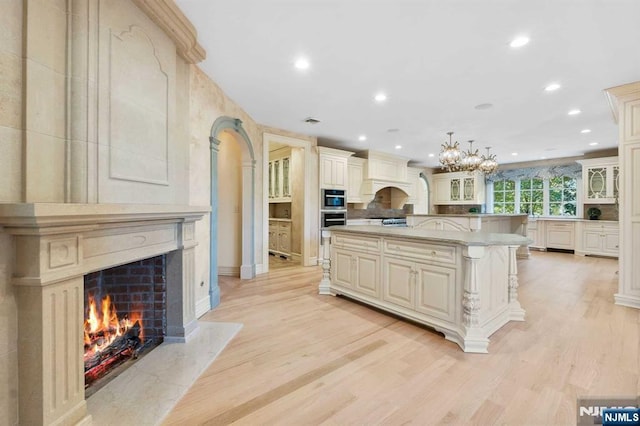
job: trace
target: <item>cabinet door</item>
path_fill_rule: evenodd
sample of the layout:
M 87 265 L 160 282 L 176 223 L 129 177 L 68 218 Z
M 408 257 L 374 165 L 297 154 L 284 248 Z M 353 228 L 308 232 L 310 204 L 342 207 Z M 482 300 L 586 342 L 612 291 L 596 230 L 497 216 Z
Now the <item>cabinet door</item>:
M 409 308 L 413 308 L 415 303 L 414 289 L 415 271 L 413 267 L 414 263 L 408 261 L 388 256 L 384 259 L 383 283 L 385 283 L 383 290 L 383 300 L 393 303 L 397 305 Z
M 354 289 L 364 294 L 378 298 L 380 291 L 380 255 L 362 254 L 357 254 L 355 261 L 355 266 L 356 272 L 354 285 Z
M 434 176 L 435 202 L 437 204 L 446 204 L 450 202 L 451 195 L 450 190 L 451 190 L 450 183 L 450 179 L 446 178 L 435 178 Z
M 285 156 L 282 160 L 282 197 L 291 197 L 290 184 L 290 158 Z
M 268 178 L 269 194 L 269 198 L 273 198 L 274 196 L 274 165 L 272 160 L 268 164 Z
M 620 177 L 619 172 L 619 166 L 612 166 L 612 187 L 610 193 L 612 193 L 614 199 L 618 199 L 619 195 L 619 181 Z
M 574 239 L 574 224 L 570 222 L 568 223 L 550 223 L 547 225 L 546 244 L 547 248 L 553 248 L 573 250 L 575 248 Z
M 587 171 L 587 199 L 591 200 L 595 200 L 603 198 L 607 198 L 607 167 L 590 167 Z
M 278 245 L 278 228 L 277 223 L 274 223 L 270 222 L 269 225 L 269 250 L 272 251 L 277 251 Z
M 281 183 L 280 160 L 275 160 L 273 161 L 274 167 L 273 171 L 274 175 L 274 198 L 279 198 L 282 196 L 281 193 Z
M 603 244 L 603 252 L 609 254 L 618 256 L 619 252 L 619 232 L 613 232 L 609 231 L 609 232 L 605 231 L 602 238 Z
M 468 177 L 463 179 L 463 192 L 464 200 L 467 201 L 473 201 L 475 196 L 475 178 L 472 177 Z
M 337 285 L 349 288 L 353 288 L 356 280 L 355 275 L 356 271 L 354 266 L 355 262 L 355 257 L 351 251 L 344 251 L 340 249 L 332 249 L 331 264 L 331 281 Z
M 362 202 L 361 193 L 361 187 L 363 180 L 363 167 L 360 165 L 356 165 L 348 164 L 348 181 L 347 198 L 347 202 L 351 203 Z
M 285 254 L 290 254 L 291 250 L 291 224 L 286 222 L 280 224 L 278 230 L 278 250 Z
M 416 263 L 415 268 L 417 272 L 417 287 L 416 310 L 434 317 L 451 322 L 455 322 L 455 308 L 456 272 L 455 268 L 450 268 L 420 263 Z
M 337 189 L 347 189 L 347 178 L 348 174 L 347 165 L 347 158 L 337 158 L 333 160 L 333 187 Z
M 584 231 L 583 236 L 583 247 L 584 251 L 589 252 L 595 252 L 597 253 L 602 251 L 602 233 L 598 231 Z
M 461 199 L 461 182 L 459 178 L 452 178 L 450 181 L 450 200 L 453 201 L 460 201 Z

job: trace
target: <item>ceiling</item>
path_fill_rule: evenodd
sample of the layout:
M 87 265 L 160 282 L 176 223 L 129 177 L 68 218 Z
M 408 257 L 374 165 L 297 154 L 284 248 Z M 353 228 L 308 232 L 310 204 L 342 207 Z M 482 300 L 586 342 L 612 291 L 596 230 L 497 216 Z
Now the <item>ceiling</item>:
M 437 167 L 440 145 L 448 140 L 447 131 L 455 132 L 453 138 L 466 150 L 471 139 L 482 154 L 489 145 L 501 164 L 573 156 L 617 146 L 617 127 L 603 89 L 640 80 L 639 29 L 640 1 L 634 0 L 271 0 L 175 0 L 197 29 L 199 41 L 207 52 L 207 59 L 198 65 L 258 123 L 318 137 L 319 144 L 356 151 L 374 149 L 409 158 L 414 165 Z M 525 34 L 531 41 L 519 49 L 510 47 L 511 40 Z M 296 69 L 293 64 L 303 55 L 311 66 L 305 70 Z M 544 88 L 553 82 L 561 85 L 560 89 L 548 93 Z M 379 91 L 388 96 L 382 104 L 373 99 Z M 321 121 L 315 125 L 304 122 L 309 116 Z M 567 115 L 572 108 L 582 110 L 579 115 Z M 477 109 L 480 104 L 492 104 L 491 108 Z M 359 141 L 359 135 L 366 135 L 366 141 Z

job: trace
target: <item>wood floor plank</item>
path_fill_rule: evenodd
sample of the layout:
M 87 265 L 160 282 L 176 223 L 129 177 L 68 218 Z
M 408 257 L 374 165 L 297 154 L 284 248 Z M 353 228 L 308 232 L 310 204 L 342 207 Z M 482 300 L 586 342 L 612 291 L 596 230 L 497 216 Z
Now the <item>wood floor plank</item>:
M 240 322 L 245 326 L 180 401 L 163 423 L 169 425 L 234 424 L 316 424 L 333 425 L 356 424 L 575 424 L 577 397 L 591 395 L 636 395 L 640 393 L 640 311 L 613 304 L 613 295 L 617 290 L 616 259 L 574 256 L 570 254 L 534 252 L 529 260 L 518 260 L 520 301 L 526 312 L 526 322 L 508 324 L 492 335 L 488 354 L 466 354 L 435 331 L 369 308 L 345 298 L 317 295 L 317 286 L 322 274 L 319 267 L 302 268 L 283 262 L 270 272 L 246 281 L 220 276 L 221 304 L 202 320 Z M 369 348 L 364 355 L 348 358 L 363 348 Z

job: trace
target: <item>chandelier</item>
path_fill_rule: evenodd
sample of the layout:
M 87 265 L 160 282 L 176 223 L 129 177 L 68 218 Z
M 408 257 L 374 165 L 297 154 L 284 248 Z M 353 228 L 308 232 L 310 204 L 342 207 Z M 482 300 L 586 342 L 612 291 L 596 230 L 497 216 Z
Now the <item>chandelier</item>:
M 442 149 L 439 156 L 439 159 L 442 169 L 449 172 L 464 171 L 471 173 L 476 171 L 480 171 L 488 175 L 496 172 L 498 165 L 495 155 L 489 153 L 490 147 L 486 147 L 487 154 L 480 156 L 477 149 L 473 151 L 473 140 L 469 140 L 469 148 L 465 153 L 460 150 L 458 142 L 453 143 L 452 138 L 453 132 L 448 132 L 449 137 L 449 141 L 441 145 Z
M 439 160 L 441 164 L 442 168 L 450 172 L 460 170 L 460 162 L 462 153 L 460 151 L 458 142 L 452 143 L 452 138 L 453 132 L 448 132 L 449 138 L 449 142 L 441 145 L 442 149 L 439 156 Z
M 497 163 L 495 154 L 490 154 L 489 151 L 491 147 L 486 147 L 487 155 L 482 155 L 482 161 L 477 168 L 486 175 L 492 174 L 496 172 L 498 168 L 498 163 Z

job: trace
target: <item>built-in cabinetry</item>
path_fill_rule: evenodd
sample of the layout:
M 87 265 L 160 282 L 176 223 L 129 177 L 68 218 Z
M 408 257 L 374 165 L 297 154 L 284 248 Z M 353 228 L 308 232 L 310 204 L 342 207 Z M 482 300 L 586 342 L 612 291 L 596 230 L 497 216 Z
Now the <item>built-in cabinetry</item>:
M 575 221 L 549 220 L 545 222 L 545 244 L 546 248 L 562 249 L 571 250 L 575 250 Z
M 526 235 L 532 242 L 528 247 L 538 249 L 544 250 L 546 248 L 545 243 L 545 232 L 544 221 L 539 220 L 536 218 L 529 218 L 527 224 Z
M 269 202 L 291 202 L 291 152 L 290 148 L 285 148 L 279 150 L 271 151 L 269 155 L 270 159 L 268 164 Z
M 575 253 L 579 255 L 594 255 L 618 257 L 619 251 L 619 225 L 617 221 L 598 221 L 600 220 L 588 221 L 584 220 L 577 224 L 577 241 Z
M 475 172 L 471 174 L 464 172 L 455 172 L 453 173 L 445 173 L 433 175 L 434 191 L 434 204 L 441 204 L 445 205 L 458 204 L 485 204 L 485 184 L 484 175 L 480 172 Z
M 367 160 L 363 158 L 355 157 L 348 157 L 348 169 L 347 202 L 350 203 L 363 203 L 362 192 L 362 187 L 364 171 L 364 167 Z
M 338 189 L 347 190 L 348 182 L 348 158 L 354 153 L 325 147 L 317 147 L 319 154 L 319 184 L 321 189 Z
M 584 192 L 584 203 L 614 204 L 618 199 L 619 187 L 619 174 L 618 157 L 601 158 L 584 160 L 577 161 L 582 165 L 582 172 Z
M 269 219 L 269 252 L 273 254 L 287 257 L 291 256 L 291 219 Z

